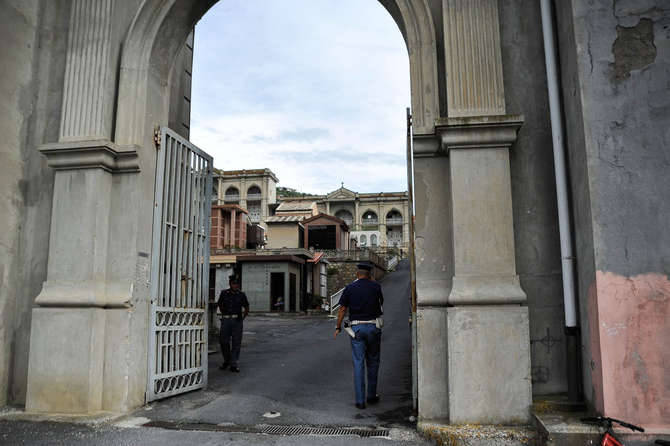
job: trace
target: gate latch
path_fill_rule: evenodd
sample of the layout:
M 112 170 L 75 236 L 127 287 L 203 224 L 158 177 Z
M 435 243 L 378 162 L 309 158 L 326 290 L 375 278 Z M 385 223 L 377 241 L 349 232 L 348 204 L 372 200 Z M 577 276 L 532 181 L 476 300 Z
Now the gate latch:
M 161 143 L 161 132 L 160 128 L 156 127 L 154 131 L 154 143 L 156 147 L 157 150 L 160 149 Z

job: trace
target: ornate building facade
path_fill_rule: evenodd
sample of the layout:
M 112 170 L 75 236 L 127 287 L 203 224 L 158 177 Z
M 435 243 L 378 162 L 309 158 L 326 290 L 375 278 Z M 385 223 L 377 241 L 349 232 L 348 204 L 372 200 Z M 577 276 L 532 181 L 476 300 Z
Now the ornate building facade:
M 245 170 L 217 171 L 214 176 L 212 198 L 219 204 L 235 204 L 247 210 L 252 223 L 259 224 L 267 229 L 264 222 L 272 213 L 273 206 L 277 203 L 276 191 L 277 177 L 270 169 L 253 169 Z
M 406 250 L 408 246 L 409 234 L 409 223 L 408 192 L 402 192 L 358 193 L 348 189 L 343 186 L 338 189 L 325 195 L 311 196 L 298 199 L 291 198 L 292 201 L 309 201 L 316 202 L 319 212 L 340 218 L 349 226 L 351 237 L 356 240 L 359 247 L 378 247 L 385 248 L 395 247 Z

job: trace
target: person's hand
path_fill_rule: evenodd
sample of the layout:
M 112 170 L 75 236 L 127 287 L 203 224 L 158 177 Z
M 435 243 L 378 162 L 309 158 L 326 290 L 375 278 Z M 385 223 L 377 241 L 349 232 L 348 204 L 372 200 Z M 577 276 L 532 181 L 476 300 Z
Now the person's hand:
M 334 339 L 336 339 L 337 335 L 341 332 L 341 329 L 340 328 L 336 328 L 335 331 L 334 335 Z

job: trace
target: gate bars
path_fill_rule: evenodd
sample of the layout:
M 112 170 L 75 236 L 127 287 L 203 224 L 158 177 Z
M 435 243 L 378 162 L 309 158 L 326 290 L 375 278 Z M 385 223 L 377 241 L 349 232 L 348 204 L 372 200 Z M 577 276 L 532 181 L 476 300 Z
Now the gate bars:
M 208 341 L 207 312 L 209 288 L 209 249 L 212 179 L 212 157 L 168 128 L 163 126 L 160 131 L 156 168 L 152 253 L 148 381 L 146 396 L 147 402 L 202 388 L 207 384 L 207 367 Z

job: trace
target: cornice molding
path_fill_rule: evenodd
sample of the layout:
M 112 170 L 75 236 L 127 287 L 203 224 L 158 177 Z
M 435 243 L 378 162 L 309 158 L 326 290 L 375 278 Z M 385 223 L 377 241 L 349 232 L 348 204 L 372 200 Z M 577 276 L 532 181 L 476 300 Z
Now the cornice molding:
M 108 140 L 94 140 L 90 141 L 63 142 L 47 144 L 37 148 L 47 159 L 49 167 L 58 170 L 101 169 L 113 174 L 130 173 L 136 173 L 140 171 L 138 159 L 138 150 L 137 146 L 120 147 Z
M 465 117 L 455 118 L 441 118 L 436 121 L 436 131 L 439 135 L 441 143 L 441 150 L 447 152 L 453 149 L 509 148 L 516 141 L 518 132 L 524 121 L 523 115 L 496 115 L 492 116 Z

